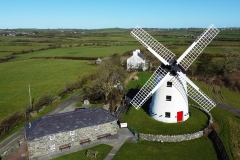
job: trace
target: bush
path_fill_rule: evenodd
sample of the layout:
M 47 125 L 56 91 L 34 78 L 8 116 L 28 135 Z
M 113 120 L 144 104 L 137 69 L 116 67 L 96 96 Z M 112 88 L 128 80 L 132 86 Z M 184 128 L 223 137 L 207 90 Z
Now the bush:
M 23 118 L 23 115 L 22 115 L 18 113 L 14 113 L 14 114 L 8 117 L 1 121 L 0 126 L 0 136 L 2 136 L 10 130 L 10 129 L 13 125 L 15 123 L 19 121 Z
M 34 105 L 34 110 L 38 111 L 37 112 L 45 105 L 50 105 L 53 101 L 53 95 L 50 93 L 45 93 L 39 98 L 38 102 Z
M 232 72 L 228 74 L 224 77 L 225 85 L 229 87 L 227 88 L 229 88 L 235 91 L 240 91 L 240 79 L 239 75 L 240 73 L 236 71 L 237 72 Z

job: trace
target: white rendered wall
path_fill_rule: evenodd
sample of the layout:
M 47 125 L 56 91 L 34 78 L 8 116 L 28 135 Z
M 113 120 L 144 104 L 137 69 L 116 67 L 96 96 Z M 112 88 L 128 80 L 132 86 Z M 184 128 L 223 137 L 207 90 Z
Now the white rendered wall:
M 141 59 L 138 55 L 139 52 L 140 54 L 140 50 L 135 50 L 137 51 L 133 51 L 133 55 L 129 58 L 127 60 L 127 70 L 132 69 L 139 69 L 140 66 L 143 70 L 144 72 L 147 68 L 145 66 L 145 60 Z
M 150 105 L 149 112 L 151 117 L 159 121 L 165 122 L 168 123 L 177 123 L 177 112 L 179 112 L 183 111 L 183 117 L 182 121 L 184 121 L 188 119 L 189 117 L 189 111 L 187 99 L 185 99 L 179 91 L 180 90 L 176 89 L 172 84 L 172 87 L 167 87 L 167 82 L 169 81 L 174 77 L 170 77 L 168 80 L 168 81 L 164 82 L 158 90 L 154 93 L 152 97 L 152 101 Z M 166 96 L 171 96 L 171 101 L 166 101 Z M 165 117 L 166 113 L 165 115 L 166 112 L 170 112 L 170 117 Z M 183 82 L 184 86 L 181 85 L 181 87 L 184 87 L 186 92 L 186 82 Z

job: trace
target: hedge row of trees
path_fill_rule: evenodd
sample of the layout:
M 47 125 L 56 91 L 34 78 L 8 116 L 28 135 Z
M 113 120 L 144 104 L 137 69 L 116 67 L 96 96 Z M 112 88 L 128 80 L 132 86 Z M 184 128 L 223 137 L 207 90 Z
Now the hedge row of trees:
M 213 56 L 210 54 L 206 54 L 206 53 L 199 57 L 198 60 L 196 67 L 192 66 L 189 69 L 187 73 L 190 75 L 195 76 L 204 77 L 206 77 L 201 79 L 210 79 L 207 77 L 216 77 L 214 78 L 215 80 L 211 83 L 222 86 L 226 86 L 226 87 L 236 91 L 240 91 L 240 77 L 238 76 L 240 73 L 240 55 L 237 54 L 230 50 L 227 50 L 223 57 L 217 59 L 213 59 Z
M 14 127 L 17 123 L 21 121 L 24 122 L 30 119 L 31 117 L 31 113 L 34 111 L 39 112 L 40 109 L 44 106 L 48 106 L 53 102 L 54 98 L 54 96 L 52 94 L 48 93 L 44 93 L 35 104 L 33 102 L 32 104 L 27 106 L 26 108 L 22 113 L 18 112 L 15 113 L 3 119 L 0 123 L 0 137 L 4 136 L 5 134 L 9 132 L 10 129 Z M 34 99 L 31 101 L 34 102 Z

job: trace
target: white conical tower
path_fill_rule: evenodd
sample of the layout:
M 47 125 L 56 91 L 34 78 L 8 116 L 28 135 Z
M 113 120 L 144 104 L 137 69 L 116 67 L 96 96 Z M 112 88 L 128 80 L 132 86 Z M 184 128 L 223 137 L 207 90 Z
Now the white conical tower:
M 187 88 L 186 85 L 186 81 L 178 79 L 174 79 L 174 77 L 170 76 L 160 87 L 157 91 L 153 94 L 151 103 L 149 107 L 149 112 L 151 117 L 159 121 L 165 122 L 168 123 L 172 123 L 181 122 L 186 120 L 189 118 L 189 114 L 188 103 L 186 95 Z M 173 86 L 173 83 L 178 84 L 179 84 L 177 88 Z

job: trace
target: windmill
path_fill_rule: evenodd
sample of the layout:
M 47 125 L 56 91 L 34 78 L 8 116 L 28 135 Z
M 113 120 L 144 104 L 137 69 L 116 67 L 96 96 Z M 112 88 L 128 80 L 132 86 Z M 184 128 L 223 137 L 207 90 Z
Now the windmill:
M 200 54 L 204 49 L 213 39 L 220 31 L 212 25 L 204 31 L 193 43 L 177 60 L 173 59 L 174 54 L 141 28 L 138 26 L 131 31 L 131 35 L 135 38 L 154 55 L 159 59 L 162 63 L 144 85 L 136 95 L 130 102 L 137 110 L 152 96 L 152 101 L 149 107 L 149 112 L 151 117 L 159 121 L 170 123 L 174 123 L 184 121 L 189 118 L 188 97 L 189 97 L 199 104 L 203 109 L 209 112 L 216 104 L 189 79 L 186 75 L 186 71 L 189 67 Z

